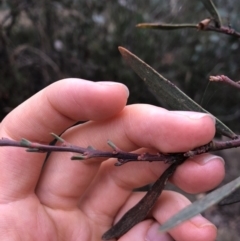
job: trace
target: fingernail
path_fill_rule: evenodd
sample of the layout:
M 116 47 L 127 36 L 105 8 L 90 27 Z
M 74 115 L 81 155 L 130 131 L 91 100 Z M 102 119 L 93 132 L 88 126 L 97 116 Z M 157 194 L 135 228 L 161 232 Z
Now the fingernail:
M 194 120 L 203 118 L 204 117 L 209 117 L 213 120 L 214 124 L 216 121 L 215 117 L 213 115 L 206 113 L 197 112 L 187 111 L 176 111 L 176 113 L 189 117 L 190 119 L 194 119 Z
M 202 216 L 200 215 L 198 215 L 196 216 L 191 219 L 191 223 L 195 225 L 196 227 L 201 228 L 208 226 L 210 226 L 216 229 L 215 225 L 210 222 Z
M 154 222 L 150 227 L 147 232 L 145 239 L 145 241 L 174 241 L 174 240 L 169 234 L 165 233 L 161 233 L 159 230 L 159 228 L 160 224 L 156 222 Z
M 128 97 L 129 95 L 129 90 L 126 85 L 123 84 L 118 82 L 106 81 L 100 81 L 95 83 L 98 83 L 96 84 L 107 86 L 118 86 L 116 85 L 124 87 Z
M 214 116 L 210 114 L 201 113 L 197 112 L 191 112 L 189 116 L 190 119 L 200 119 L 206 117 L 210 117 L 215 124 L 216 122 L 216 120 Z
M 115 85 L 124 85 L 118 82 L 108 81 L 99 81 L 95 83 L 97 83 L 97 84 L 110 86 Z
M 202 155 L 194 157 L 193 161 L 199 164 L 199 165 L 203 165 L 202 166 L 209 162 L 213 160 L 217 160 L 221 161 L 225 166 L 225 162 L 223 158 L 219 156 L 214 156 L 206 154 L 202 154 Z

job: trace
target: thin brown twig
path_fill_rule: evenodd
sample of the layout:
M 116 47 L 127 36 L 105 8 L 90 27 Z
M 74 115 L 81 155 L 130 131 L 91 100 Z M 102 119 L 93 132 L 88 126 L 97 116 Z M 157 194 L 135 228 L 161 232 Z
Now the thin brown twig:
M 232 28 L 224 26 L 222 26 L 219 28 L 216 27 L 211 25 L 207 25 L 205 29 L 201 29 L 201 30 L 208 31 L 218 32 L 224 34 L 232 36 L 239 38 L 240 38 L 240 33 L 235 30 Z
M 54 134 L 52 134 L 55 138 L 61 142 L 61 144 L 53 146 L 29 141 L 30 140 L 23 139 L 20 141 L 11 140 L 7 138 L 0 139 L 0 146 L 7 146 L 27 148 L 27 152 L 37 152 L 41 153 L 48 152 L 68 152 L 79 153 L 80 155 L 71 157 L 71 160 L 84 160 L 94 158 L 117 158 L 118 162 L 114 165 L 118 166 L 122 165 L 128 162 L 137 161 L 146 161 L 150 162 L 157 161 L 161 161 L 171 164 L 179 160 L 183 157 L 190 157 L 204 153 L 212 151 L 217 151 L 225 149 L 235 148 L 240 147 L 240 136 L 237 136 L 237 138 L 226 141 L 216 141 L 214 140 L 206 144 L 184 153 L 174 153 L 164 154 L 159 152 L 155 154 L 147 153 L 136 153 L 126 152 L 120 149 L 112 142 L 108 140 L 108 144 L 114 151 L 105 151 L 94 149 L 91 145 L 85 148 L 70 144 L 61 138 Z
M 185 153 L 184 154 L 185 157 L 190 157 L 201 154 L 208 152 L 212 152 L 221 150 L 235 148 L 240 147 L 240 136 L 238 136 L 238 138 L 225 141 L 216 141 L 214 140 L 205 145 L 198 147 L 192 150 Z
M 165 170 L 164 172 L 152 186 L 151 188 L 146 194 L 135 206 L 125 213 L 123 217 L 113 226 L 105 233 L 103 234 L 102 239 L 105 240 L 115 239 L 120 237 L 128 231 L 134 226 L 140 222 L 146 217 L 160 195 L 169 177 L 173 174 L 176 169 L 186 158 L 182 157 L 182 159 L 180 159 Z
M 213 20 L 208 18 L 201 21 L 197 24 L 188 23 L 184 24 L 176 24 L 156 23 L 141 23 L 136 25 L 136 27 L 143 28 L 157 29 L 164 30 L 173 30 L 182 29 L 189 28 L 187 29 L 194 28 L 200 31 L 209 31 L 216 32 L 240 38 L 240 32 L 238 32 L 234 29 L 229 27 L 224 26 L 218 27 L 212 24 Z
M 215 76 L 210 76 L 209 79 L 211 81 L 217 81 L 225 83 L 238 89 L 240 89 L 240 82 L 238 81 L 236 82 L 227 77 L 228 76 L 222 75 L 219 75 Z
M 196 148 L 190 151 L 183 153 L 162 154 L 162 153 L 153 154 L 145 153 L 141 154 L 125 152 L 119 149 L 115 144 L 108 140 L 108 144 L 114 151 L 105 151 L 97 150 L 90 146 L 86 148 L 73 145 L 67 142 L 60 137 L 54 134 L 51 134 L 60 142 L 60 145 L 53 146 L 33 142 L 23 139 L 20 141 L 16 141 L 5 138 L 0 139 L 0 146 L 9 146 L 27 148 L 27 151 L 32 152 L 72 152 L 81 154 L 82 155 L 72 157 L 71 160 L 82 160 L 99 157 L 103 157 L 108 158 L 112 157 L 117 158 L 118 161 L 115 165 L 119 166 L 132 161 L 163 161 L 171 164 L 162 174 L 143 198 L 131 209 L 113 226 L 105 233 L 103 234 L 102 239 L 107 240 L 120 237 L 134 226 L 145 218 L 152 208 L 162 191 L 168 179 L 175 171 L 177 167 L 190 157 L 211 151 L 215 151 L 232 148 L 240 146 L 240 135 L 236 139 L 232 139 L 228 141 L 212 141 L 205 145 Z
M 117 158 L 116 166 L 120 166 L 128 162 L 137 161 L 146 161 L 150 162 L 155 161 L 162 161 L 166 163 L 173 163 L 177 159 L 179 155 L 183 157 L 183 153 L 179 154 L 178 153 L 169 155 L 160 153 L 155 154 L 145 153 L 135 153 L 127 152 L 123 151 L 118 148 L 110 141 L 108 141 L 108 145 L 114 150 L 112 151 L 104 151 L 95 149 L 90 146 L 86 148 L 80 147 L 66 142 L 62 139 L 58 137 L 58 138 L 62 143 L 58 145 L 52 146 L 54 145 L 47 145 L 29 141 L 30 140 L 23 139 L 19 142 L 5 138 L 0 139 L 0 146 L 9 146 L 27 148 L 27 152 L 35 152 L 39 153 L 50 152 L 70 152 L 82 154 L 80 155 L 71 157 L 71 160 L 84 160 L 94 158 L 103 158 L 101 157 L 110 158 Z

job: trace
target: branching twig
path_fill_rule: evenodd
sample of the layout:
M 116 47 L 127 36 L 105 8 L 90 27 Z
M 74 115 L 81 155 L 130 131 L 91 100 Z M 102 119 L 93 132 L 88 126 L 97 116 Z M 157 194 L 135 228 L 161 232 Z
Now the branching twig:
M 235 37 L 240 38 L 240 33 L 235 30 L 232 28 L 227 27 L 223 26 L 219 28 L 217 28 L 214 26 L 209 26 L 205 29 L 203 30 L 208 31 L 218 32 L 223 34 L 230 35 Z
M 61 144 L 55 146 L 42 144 L 33 142 L 23 139 L 19 142 L 5 138 L 0 139 L 0 146 L 26 147 L 28 152 L 72 152 L 81 154 L 82 155 L 72 157 L 71 160 L 83 160 L 93 158 L 98 158 L 102 157 L 109 158 L 117 158 L 116 167 L 132 161 L 163 161 L 171 164 L 163 173 L 143 198 L 121 218 L 119 222 L 109 229 L 102 237 L 102 239 L 107 240 L 120 237 L 133 227 L 135 225 L 144 219 L 152 208 L 162 191 L 169 177 L 173 174 L 177 167 L 190 157 L 211 151 L 215 151 L 232 148 L 240 146 L 240 135 L 236 139 L 225 141 L 212 141 L 205 145 L 196 148 L 190 151 L 183 153 L 164 154 L 160 153 L 155 154 L 145 153 L 140 154 L 127 152 L 121 150 L 112 142 L 108 140 L 108 144 L 114 151 L 103 151 L 95 149 L 90 146 L 86 148 L 73 145 L 67 142 L 60 137 L 54 134 L 52 134 Z
M 114 150 L 112 151 L 103 151 L 95 149 L 91 146 L 85 148 L 73 145 L 64 141 L 63 139 L 54 134 L 51 134 L 62 143 L 56 146 L 42 144 L 29 141 L 30 140 L 23 139 L 19 142 L 5 138 L 0 139 L 0 146 L 12 146 L 26 148 L 28 152 L 36 152 L 40 153 L 49 152 L 67 152 L 80 153 L 81 155 L 71 157 L 71 160 L 82 160 L 94 158 L 99 158 L 103 157 L 108 158 L 117 158 L 118 162 L 114 165 L 118 166 L 122 165 L 128 162 L 137 161 L 146 161 L 150 162 L 155 161 L 162 161 L 166 163 L 173 163 L 177 161 L 179 156 L 183 156 L 183 154 L 177 154 L 179 153 L 169 155 L 160 153 L 155 154 L 145 153 L 137 154 L 139 153 L 134 153 L 126 152 L 121 150 L 117 147 L 110 141 L 108 141 L 108 145 Z
M 48 152 L 70 152 L 82 154 L 80 155 L 71 157 L 71 160 L 84 160 L 94 158 L 99 158 L 103 157 L 108 158 L 117 158 L 118 162 L 114 165 L 119 166 L 129 162 L 136 161 L 146 161 L 150 162 L 157 161 L 161 161 L 171 164 L 177 162 L 183 158 L 186 158 L 212 151 L 217 151 L 225 149 L 235 148 L 240 146 L 240 136 L 237 136 L 237 138 L 226 141 L 212 141 L 205 145 L 196 148 L 187 152 L 183 153 L 176 153 L 164 154 L 159 152 L 155 154 L 147 153 L 136 153 L 126 152 L 118 148 L 113 142 L 109 141 L 107 142 L 109 146 L 114 150 L 112 151 L 106 151 L 98 150 L 89 145 L 87 148 L 80 147 L 69 143 L 65 141 L 60 137 L 52 133 L 52 135 L 62 144 L 54 146 L 52 145 L 47 145 L 29 141 L 30 140 L 23 139 L 19 142 L 5 138 L 0 139 L 0 146 L 9 146 L 27 148 L 27 152 L 37 152 L 41 153 Z
M 156 201 L 160 195 L 169 177 L 173 174 L 179 164 L 180 165 L 186 158 L 182 157 L 182 158 L 178 160 L 178 162 L 173 163 L 170 167 L 169 166 L 154 184 L 153 184 L 151 188 L 143 198 L 132 208 L 126 213 L 124 215 L 120 220 L 105 233 L 102 237 L 103 240 L 108 240 L 118 238 L 120 237 L 124 234 L 134 226 L 143 220 L 147 215 L 154 205 Z
M 193 24 L 189 23 L 185 24 L 176 24 L 156 23 L 141 23 L 136 25 L 136 27 L 141 28 L 147 28 L 165 30 L 173 30 L 189 28 L 194 28 L 201 31 L 209 31 L 216 32 L 224 34 L 233 36 L 239 38 L 240 38 L 240 32 L 238 32 L 232 28 L 224 26 L 218 27 L 212 24 L 213 20 L 214 19 L 204 19 L 197 24 Z

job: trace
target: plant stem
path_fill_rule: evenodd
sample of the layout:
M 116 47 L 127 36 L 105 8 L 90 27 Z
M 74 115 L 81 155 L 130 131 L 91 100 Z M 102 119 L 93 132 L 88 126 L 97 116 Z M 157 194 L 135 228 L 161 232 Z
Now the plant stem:
M 152 186 L 151 188 L 146 194 L 135 206 L 125 213 L 123 217 L 113 226 L 105 233 L 103 234 L 102 239 L 105 240 L 116 239 L 120 237 L 128 231 L 134 226 L 140 222 L 146 217 L 160 195 L 169 177 L 173 174 L 176 169 L 183 161 L 188 159 L 183 157 L 174 163 L 163 172 L 163 173 L 158 179 Z
M 236 82 L 227 77 L 228 76 L 223 75 L 219 75 L 217 76 L 210 76 L 209 79 L 211 81 L 217 81 L 225 83 L 234 87 L 238 89 L 240 89 L 240 85 L 239 82 Z

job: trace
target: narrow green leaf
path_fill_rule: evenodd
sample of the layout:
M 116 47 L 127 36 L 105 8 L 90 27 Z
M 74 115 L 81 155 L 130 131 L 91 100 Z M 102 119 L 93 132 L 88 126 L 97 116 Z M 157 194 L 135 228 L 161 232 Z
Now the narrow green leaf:
M 156 23 L 139 23 L 141 24 L 137 24 L 136 27 L 141 28 L 149 28 L 154 29 L 169 30 L 173 30 L 187 28 L 198 28 L 198 25 L 196 24 L 172 24 Z
M 21 145 L 27 147 L 31 146 L 31 142 L 28 140 L 24 138 L 22 138 L 20 142 Z
M 117 151 L 118 148 L 116 146 L 111 140 L 108 140 L 107 143 L 114 151 Z
M 196 201 L 182 210 L 172 217 L 161 226 L 159 230 L 162 232 L 165 232 L 179 224 L 191 218 L 204 211 L 208 208 L 217 203 L 225 197 L 227 196 L 235 190 L 240 187 L 240 177 L 238 177 L 238 178 L 219 188 L 215 190 L 201 199 Z
M 86 158 L 86 157 L 82 155 L 77 155 L 79 156 L 73 156 L 72 155 L 71 160 L 77 160 L 77 161 L 81 160 L 85 160 Z
M 208 11 L 214 19 L 215 20 L 217 25 L 215 26 L 219 28 L 220 28 L 222 24 L 221 21 L 221 19 L 217 10 L 213 2 L 211 1 L 213 0 L 201 0 L 203 4 Z
M 65 143 L 64 139 L 61 138 L 61 137 L 54 133 L 50 133 L 55 139 L 63 143 L 64 141 Z
M 172 109 L 179 110 L 184 110 L 209 113 L 199 105 L 195 102 L 170 81 L 165 78 L 152 68 L 136 56 L 129 51 L 122 47 L 119 47 L 119 50 L 126 61 L 131 67 L 145 82 L 151 90 L 159 96 L 160 96 L 163 101 L 169 105 Z M 234 139 L 238 136 L 226 126 L 218 119 L 215 116 L 216 120 L 216 129 L 218 133 Z

